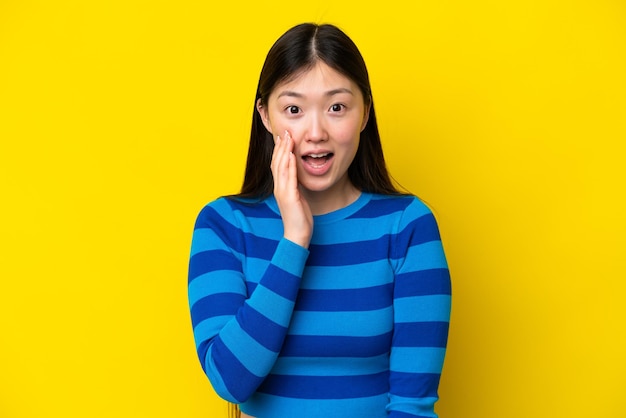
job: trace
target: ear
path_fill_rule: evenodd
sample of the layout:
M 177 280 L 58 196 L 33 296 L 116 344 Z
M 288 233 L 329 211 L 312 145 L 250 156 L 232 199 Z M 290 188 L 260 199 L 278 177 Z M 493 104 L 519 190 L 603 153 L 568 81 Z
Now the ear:
M 270 134 L 273 134 L 271 126 L 269 119 L 269 114 L 267 109 L 262 103 L 260 97 L 257 101 L 256 105 L 256 109 L 259 114 L 264 125 L 267 130 Z
M 364 130 L 368 122 L 369 118 L 370 111 L 371 107 L 371 99 L 369 103 L 370 104 L 367 104 L 364 111 L 364 115 L 360 131 L 361 132 Z

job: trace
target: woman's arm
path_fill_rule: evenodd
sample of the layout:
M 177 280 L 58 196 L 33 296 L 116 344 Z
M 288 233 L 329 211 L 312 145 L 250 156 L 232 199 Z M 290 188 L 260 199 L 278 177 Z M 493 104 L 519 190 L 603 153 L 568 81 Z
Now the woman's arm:
M 225 199 L 220 199 L 202 210 L 196 222 L 192 242 L 188 289 L 192 322 L 197 351 L 204 370 L 218 395 L 227 400 L 236 403 L 244 402 L 256 390 L 273 366 L 287 331 L 308 251 L 304 248 L 283 238 L 275 246 L 275 250 L 252 295 L 248 298 L 242 263 L 244 247 L 242 231 L 228 219 L 229 206 Z
M 433 406 L 438 399 L 438 387 L 446 350 L 451 304 L 451 290 L 450 277 L 436 221 L 429 209 L 416 199 L 406 210 L 401 221 L 394 248 L 397 262 L 394 295 L 394 331 L 390 361 L 390 402 L 388 406 L 389 417 L 436 417 Z

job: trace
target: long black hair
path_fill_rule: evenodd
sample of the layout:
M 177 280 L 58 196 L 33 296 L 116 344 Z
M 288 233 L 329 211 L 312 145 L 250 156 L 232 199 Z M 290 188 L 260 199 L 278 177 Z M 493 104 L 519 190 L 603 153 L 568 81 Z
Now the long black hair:
M 305 23 L 291 28 L 276 41 L 268 53 L 260 75 L 254 104 L 251 133 L 244 179 L 240 193 L 231 197 L 242 198 L 262 199 L 271 195 L 273 191 L 273 179 L 270 166 L 274 143 L 271 133 L 267 131 L 256 107 L 257 101 L 266 106 L 270 95 L 278 84 L 292 79 L 321 61 L 357 84 L 361 91 L 365 102 L 365 108 L 369 107 L 369 120 L 360 135 L 360 142 L 354 159 L 348 169 L 348 177 L 352 184 L 361 191 L 383 194 L 400 194 L 392 182 L 387 170 L 377 125 L 368 72 L 363 58 L 356 45 L 347 35 L 334 25 Z

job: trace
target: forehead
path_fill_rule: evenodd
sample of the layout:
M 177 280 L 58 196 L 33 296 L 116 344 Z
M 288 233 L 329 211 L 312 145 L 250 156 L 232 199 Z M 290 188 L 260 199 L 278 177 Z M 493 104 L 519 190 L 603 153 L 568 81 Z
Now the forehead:
M 346 89 L 351 91 L 355 96 L 360 94 L 360 90 L 356 84 L 349 78 L 322 62 L 318 62 L 312 67 L 297 73 L 283 82 L 277 84 L 272 92 L 271 96 L 278 97 L 282 92 L 289 91 L 305 95 L 318 93 L 322 94 L 331 90 Z

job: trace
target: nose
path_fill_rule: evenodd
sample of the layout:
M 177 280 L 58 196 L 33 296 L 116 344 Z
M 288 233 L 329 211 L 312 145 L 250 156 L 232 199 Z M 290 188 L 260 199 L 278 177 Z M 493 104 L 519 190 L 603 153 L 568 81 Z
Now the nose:
M 304 136 L 304 140 L 310 142 L 319 142 L 327 140 L 328 136 L 324 120 L 320 115 L 316 114 L 312 114 L 309 118 L 307 125 L 307 129 Z

